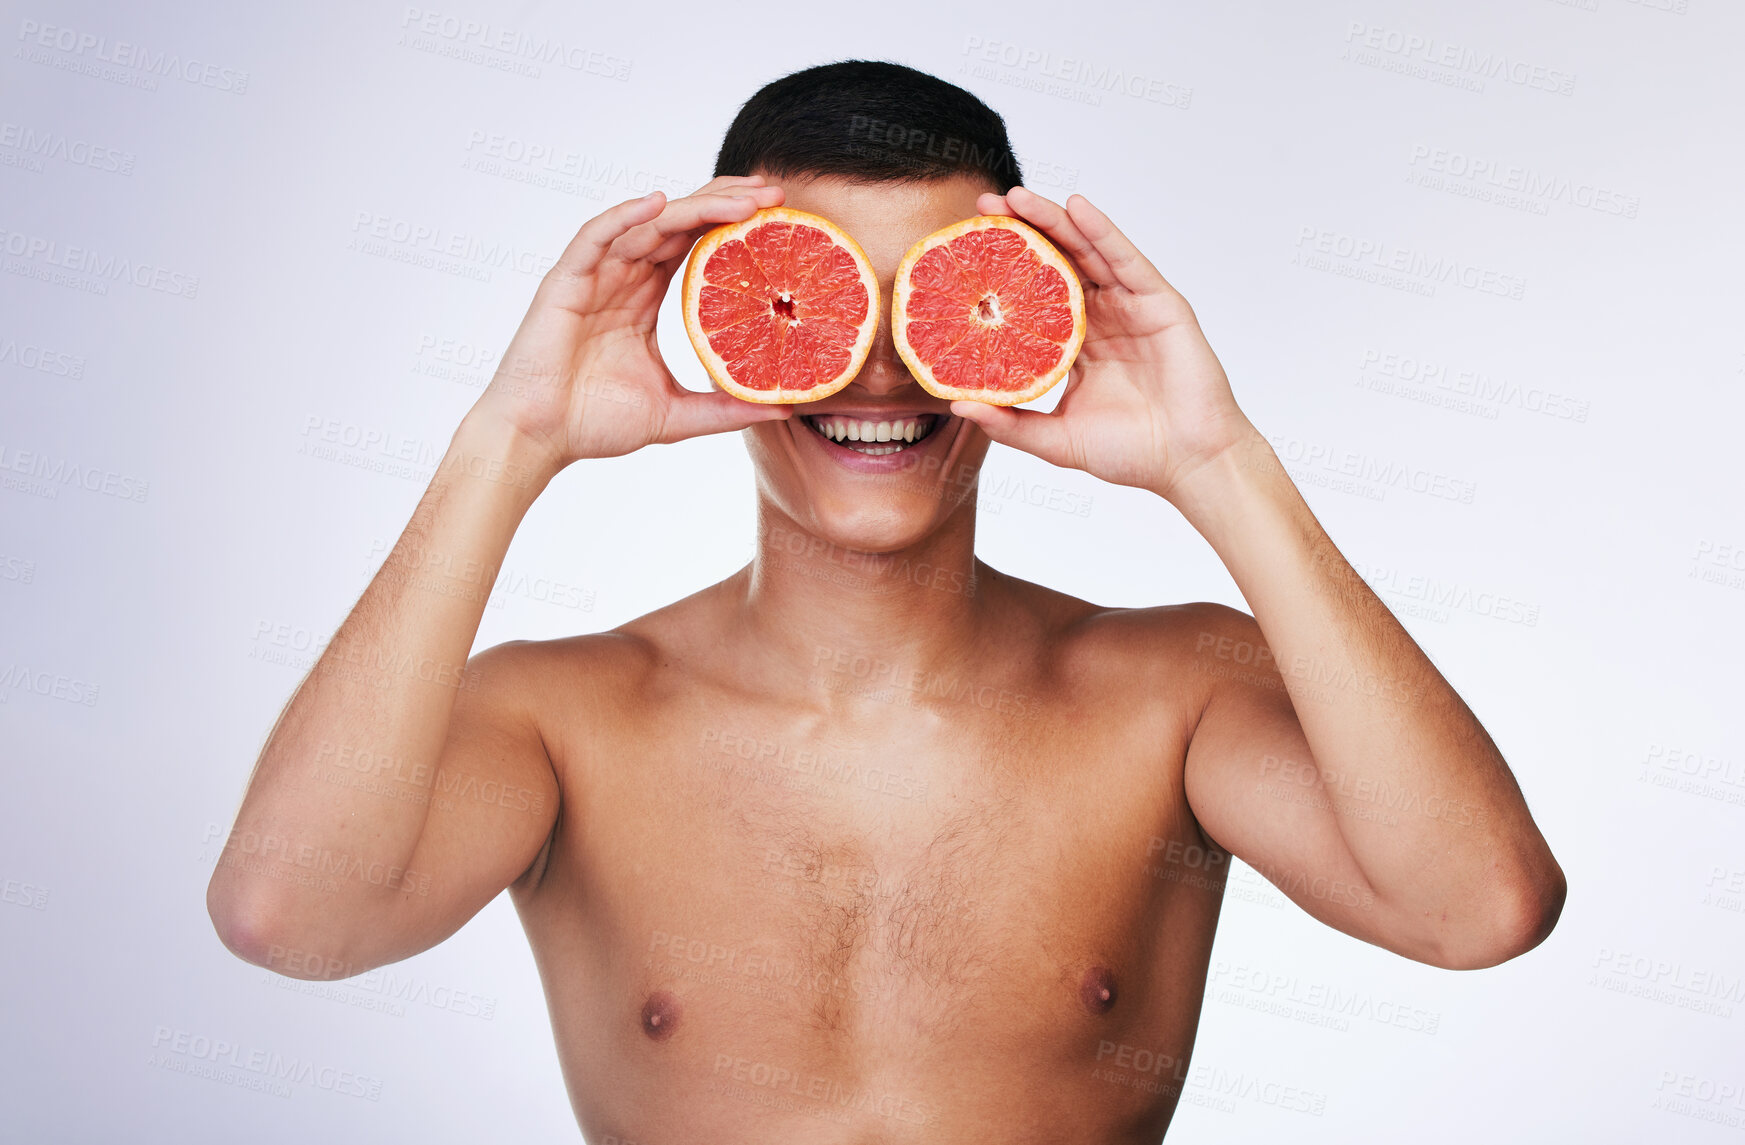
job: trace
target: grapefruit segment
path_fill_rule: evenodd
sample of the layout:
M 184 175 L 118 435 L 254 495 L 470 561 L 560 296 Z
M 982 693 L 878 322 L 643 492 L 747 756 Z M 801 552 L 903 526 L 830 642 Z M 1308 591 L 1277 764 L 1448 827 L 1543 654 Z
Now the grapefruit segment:
M 865 362 L 879 321 L 877 278 L 863 250 L 845 233 L 823 217 L 787 208 L 764 208 L 745 221 L 716 228 L 702 237 L 690 253 L 681 291 L 686 331 L 702 363 L 720 388 L 745 400 L 767 404 L 808 402 L 828 396 L 848 385 Z
M 932 395 L 949 400 L 972 400 L 1010 406 L 1039 397 L 1067 375 L 1086 334 L 1083 289 L 1068 259 L 1040 233 L 1020 220 L 1005 216 L 984 216 L 955 223 L 920 240 L 908 251 L 896 272 L 892 303 L 892 334 L 895 347 L 920 385 Z

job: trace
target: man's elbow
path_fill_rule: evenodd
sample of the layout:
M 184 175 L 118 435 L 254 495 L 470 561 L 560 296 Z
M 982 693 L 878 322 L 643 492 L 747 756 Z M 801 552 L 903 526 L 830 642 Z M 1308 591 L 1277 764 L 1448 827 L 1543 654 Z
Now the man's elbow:
M 371 967 L 355 965 L 348 959 L 314 952 L 315 944 L 297 934 L 292 907 L 270 895 L 248 893 L 246 889 L 214 879 L 207 889 L 207 910 L 220 942 L 241 960 L 287 977 L 309 980 L 322 980 L 352 976 Z
M 1493 967 L 1531 951 L 1549 937 L 1561 915 L 1568 887 L 1560 866 L 1547 857 L 1547 869 L 1517 876 L 1501 887 L 1479 913 L 1481 921 L 1462 934 L 1445 941 L 1436 964 L 1448 969 L 1471 970 Z

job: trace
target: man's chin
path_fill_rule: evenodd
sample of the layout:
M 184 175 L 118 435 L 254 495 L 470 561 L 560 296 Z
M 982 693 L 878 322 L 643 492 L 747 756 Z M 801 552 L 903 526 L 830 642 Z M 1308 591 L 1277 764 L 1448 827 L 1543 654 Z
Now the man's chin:
M 925 541 L 944 524 L 944 515 L 933 505 L 924 512 L 865 512 L 846 517 L 832 515 L 824 519 L 816 519 L 808 531 L 814 541 L 841 551 L 871 554 L 891 554 L 911 549 Z

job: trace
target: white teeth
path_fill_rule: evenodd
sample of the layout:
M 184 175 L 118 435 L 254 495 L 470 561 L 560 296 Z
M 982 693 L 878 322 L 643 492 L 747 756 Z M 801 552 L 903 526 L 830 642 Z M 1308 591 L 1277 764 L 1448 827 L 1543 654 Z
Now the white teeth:
M 819 417 L 807 419 L 822 435 L 836 442 L 869 443 L 855 446 L 856 452 L 876 457 L 897 452 L 914 442 L 924 426 L 919 418 L 909 418 L 880 422 L 856 419 Z

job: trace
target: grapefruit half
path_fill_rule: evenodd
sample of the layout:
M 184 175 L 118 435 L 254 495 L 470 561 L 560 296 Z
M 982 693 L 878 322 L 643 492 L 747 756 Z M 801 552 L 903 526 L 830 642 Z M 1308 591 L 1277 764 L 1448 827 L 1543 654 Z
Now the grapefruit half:
M 808 402 L 831 395 L 849 384 L 865 362 L 879 321 L 877 278 L 864 251 L 845 232 L 823 217 L 787 208 L 765 208 L 744 221 L 715 228 L 703 236 L 691 251 L 683 281 L 683 311 L 688 336 L 705 368 L 720 388 L 742 399 L 765 404 Z
M 1067 375 L 1086 335 L 1083 289 L 1068 259 L 1040 233 L 1018 218 L 985 216 L 957 222 L 922 239 L 907 252 L 896 273 L 892 305 L 892 333 L 895 347 L 920 385 L 932 395 L 949 400 L 973 400 L 995 405 L 1014 405 L 1039 397 Z

